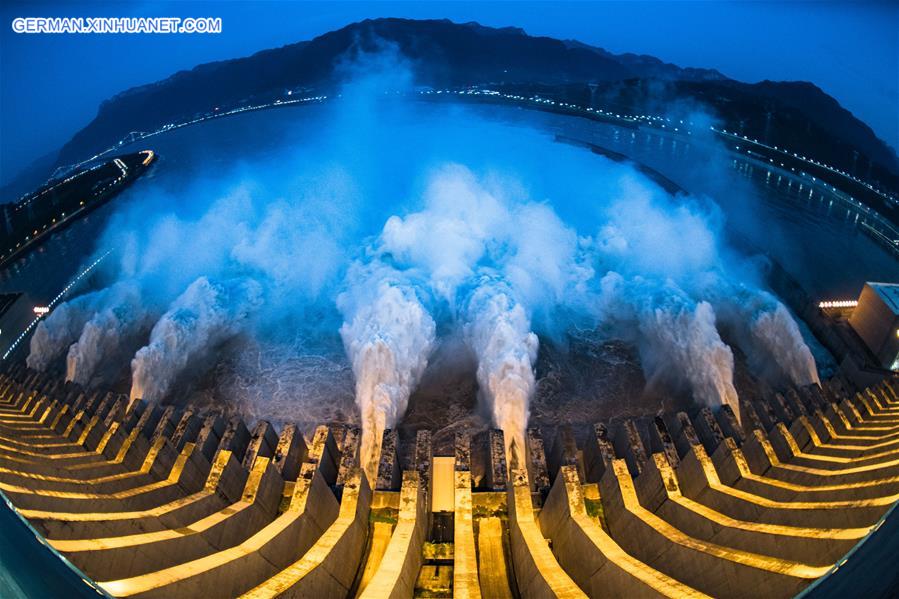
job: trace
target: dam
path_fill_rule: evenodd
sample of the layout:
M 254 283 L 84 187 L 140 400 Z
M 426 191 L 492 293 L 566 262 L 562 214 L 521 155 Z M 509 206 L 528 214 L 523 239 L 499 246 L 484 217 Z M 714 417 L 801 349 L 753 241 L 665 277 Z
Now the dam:
M 486 342 L 475 357 L 464 349 L 474 325 L 469 303 L 454 316 L 418 278 L 397 276 L 396 261 L 439 236 L 426 208 L 391 204 L 412 191 L 375 188 L 367 204 L 353 205 L 353 193 L 326 195 L 327 202 L 281 202 L 277 192 L 253 196 L 254 184 L 201 194 L 220 179 L 232 182 L 227 141 L 261 124 L 273 135 L 305 109 L 318 124 L 324 103 L 198 123 L 197 144 L 191 147 L 186 126 L 159 135 L 155 176 L 130 189 L 115 209 L 104 207 L 4 271 L 3 292 L 42 287 L 34 299 L 71 289 L 63 304 L 37 319 L 30 345 L 8 346 L 0 388 L 0 482 L 13 546 L 29 547 L 30 563 L 3 554 L 0 567 L 24 595 L 55 596 L 59 589 L 118 597 L 525 597 L 835 596 L 847 572 L 868 572 L 883 561 L 899 492 L 899 385 L 893 373 L 869 364 L 838 312 L 833 323 L 816 309 L 818 299 L 840 299 L 865 279 L 890 275 L 892 250 L 861 229 L 859 218 L 820 183 L 803 188 L 802 177 L 736 154 L 733 179 L 758 183 L 801 242 L 798 252 L 773 251 L 766 282 L 821 340 L 820 383 L 769 382 L 751 366 L 734 331 L 712 349 L 733 345 L 735 403 L 700 401 L 678 384 L 687 368 L 713 362 L 706 355 L 649 369 L 635 339 L 607 341 L 581 329 L 566 337 L 525 326 L 523 340 L 539 340 L 540 352 L 510 352 L 535 378 L 526 428 L 503 432 L 484 408 Z M 583 247 L 605 222 L 589 220 L 593 197 L 574 191 L 615 186 L 586 176 L 606 169 L 621 178 L 647 177 L 650 193 L 683 200 L 688 181 L 667 179 L 677 168 L 634 169 L 627 156 L 688 154 L 680 140 L 541 114 L 548 137 L 515 130 L 529 115 L 500 109 L 503 125 L 487 129 L 474 116 L 462 141 L 513 131 L 492 146 L 540 164 L 556 154 L 584 164 L 537 191 L 529 211 L 557 207 L 562 221 L 585 224 L 575 235 L 527 239 L 489 265 L 539 247 L 510 273 L 552 275 L 540 267 L 557 246 Z M 371 218 L 351 237 L 334 228 L 335 239 L 362 248 L 352 267 L 401 282 L 383 296 L 368 296 L 372 279 L 332 280 L 312 266 L 334 259 L 326 243 L 311 249 L 279 227 L 342 219 L 346 205 Z M 372 406 L 387 398 L 398 415 L 378 431 L 373 456 L 362 453 L 367 425 L 351 382 L 359 377 L 353 357 L 332 358 L 335 344 L 340 354 L 361 346 L 384 381 L 370 393 Z M 422 373 L 389 379 L 379 367 L 416 356 L 421 347 L 436 347 Z M 389 122 L 365 156 L 378 157 L 414 134 Z M 799 269 L 787 261 L 816 239 L 840 240 L 819 250 L 827 258 Z M 650 329 L 661 342 L 683 319 L 626 321 L 625 332 Z M 409 313 L 419 314 L 420 336 L 391 354 L 380 350 L 403 337 Z M 411 248 L 380 248 L 422 220 L 425 233 Z M 499 203 L 494 229 L 514 239 L 517 213 Z M 450 168 L 449 184 L 475 182 L 472 198 L 493 201 L 478 178 Z M 778 328 L 768 347 L 815 339 L 811 333 Z M 671 247 L 637 266 L 663 280 Z M 677 211 L 648 210 L 677 233 L 699 218 L 677 218 Z M 318 342 L 266 348 L 264 337 L 286 333 Z M 279 145 L 255 138 L 263 174 Z M 217 174 L 194 183 L 201 150 Z M 410 170 L 411 145 L 386 161 Z M 744 280 L 721 277 L 721 289 L 746 291 Z M 848 354 L 860 357 L 851 376 L 838 368 Z M 889 577 L 857 575 L 875 592 Z M 663 314 L 669 295 L 661 297 L 645 314 Z M 716 231 L 690 229 L 691 239 L 715 237 Z M 324 152 L 313 141 L 300 162 Z M 111 222 L 104 232 L 90 218 L 99 215 Z M 746 312 L 734 324 L 754 322 L 757 314 Z M 305 284 L 324 279 L 317 296 Z M 162 357 L 175 366 L 152 371 Z M 678 315 L 697 313 L 687 301 Z M 345 184 L 338 170 L 327 178 Z M 463 164 L 483 158 L 462 154 Z M 640 230 L 628 243 L 647 239 Z
M 543 438 L 539 429 L 528 429 L 525 446 L 507 457 L 501 431 L 492 428 L 479 438 L 457 433 L 451 454 L 434 455 L 429 431 L 421 431 L 408 447 L 401 447 L 394 430 L 384 431 L 376 478 L 370 483 L 360 467 L 360 429 L 351 426 L 322 424 L 308 440 L 292 425 L 278 430 L 270 424 L 148 403 L 101 390 L 90 392 L 18 365 L 4 372 L 0 392 L 0 490 L 33 531 L 81 573 L 80 583 L 114 597 L 348 597 L 423 597 L 750 596 L 791 597 L 823 577 L 811 596 L 827 596 L 828 578 L 847 564 L 864 568 L 849 550 L 883 542 L 878 532 L 899 493 L 899 380 L 895 377 L 854 393 L 836 379 L 741 404 L 741 423 L 729 406 L 595 423 L 587 443 L 579 444 L 564 425 L 554 438 Z M 857 580 L 855 590 L 877 581 Z
M 60 231 L 79 218 L 102 205 L 133 182 L 152 164 L 156 157 L 152 149 L 122 155 L 112 160 L 91 166 L 60 180 L 52 180 L 34 192 L 14 202 L 3 205 L 3 228 L 0 234 L 0 267 L 5 266 L 40 244 L 51 235 Z

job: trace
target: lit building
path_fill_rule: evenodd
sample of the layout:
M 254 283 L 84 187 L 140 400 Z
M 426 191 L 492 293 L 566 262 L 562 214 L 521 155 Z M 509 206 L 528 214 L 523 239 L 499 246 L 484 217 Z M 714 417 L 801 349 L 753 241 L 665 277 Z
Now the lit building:
M 879 365 L 894 370 L 899 370 L 899 284 L 879 283 L 868 282 L 864 287 L 859 298 L 858 303 L 849 319 L 849 323 L 875 356 Z

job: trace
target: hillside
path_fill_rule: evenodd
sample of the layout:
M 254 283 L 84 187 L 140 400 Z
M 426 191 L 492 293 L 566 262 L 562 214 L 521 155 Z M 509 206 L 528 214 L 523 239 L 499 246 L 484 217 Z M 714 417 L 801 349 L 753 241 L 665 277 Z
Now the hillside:
M 444 20 L 377 19 L 359 22 L 306 41 L 264 51 L 245 58 L 205 64 L 152 84 L 130 89 L 102 103 L 95 119 L 62 148 L 56 164 L 71 164 L 113 144 L 132 130 L 148 131 L 216 108 L 278 97 L 288 89 L 306 88 L 328 91 L 339 82 L 342 63 L 356 51 L 373 52 L 392 44 L 409 61 L 417 84 L 431 86 L 455 86 L 479 84 L 561 86 L 600 84 L 605 100 L 620 101 L 628 94 L 634 102 L 661 105 L 682 98 L 700 102 L 714 113 L 726 128 L 783 146 L 830 163 L 894 190 L 899 189 L 899 167 L 895 152 L 877 137 L 872 130 L 820 89 L 807 82 L 765 82 L 748 84 L 728 79 L 714 70 L 677 67 L 652 57 L 629 54 L 618 55 L 582 43 L 531 36 L 517 28 L 488 28 L 475 23 L 457 24 Z M 665 90 L 661 97 L 655 97 L 659 88 Z

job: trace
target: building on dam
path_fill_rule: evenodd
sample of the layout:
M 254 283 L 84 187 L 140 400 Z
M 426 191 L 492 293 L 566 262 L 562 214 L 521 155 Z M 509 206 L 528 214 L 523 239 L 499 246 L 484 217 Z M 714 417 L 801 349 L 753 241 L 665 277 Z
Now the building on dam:
M 899 284 L 869 283 L 864 286 L 857 304 L 849 319 L 849 323 L 872 353 L 876 362 L 879 366 L 893 370 L 899 370 Z

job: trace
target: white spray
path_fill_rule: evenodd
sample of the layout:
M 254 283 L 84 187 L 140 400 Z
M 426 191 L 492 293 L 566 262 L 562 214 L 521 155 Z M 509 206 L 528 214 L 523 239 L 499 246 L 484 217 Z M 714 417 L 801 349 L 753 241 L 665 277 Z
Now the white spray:
M 570 307 L 580 301 L 593 271 L 584 261 L 577 232 L 566 226 L 550 206 L 524 200 L 527 192 L 519 182 L 491 173 L 479 176 L 461 165 L 447 164 L 433 173 L 424 192 L 425 209 L 402 217 L 394 216 L 388 220 L 381 235 L 381 250 L 425 273 L 435 294 L 448 302 L 451 311 L 463 324 L 466 341 L 478 359 L 478 378 L 481 398 L 486 404 L 495 425 L 505 431 L 507 444 L 521 448 L 535 383 L 534 366 L 537 356 L 538 338 L 532 331 L 531 310 L 549 311 L 558 306 Z M 457 294 L 462 288 L 462 296 L 457 309 Z
M 412 288 L 388 273 L 396 271 L 386 268 L 372 268 L 370 272 L 338 298 L 338 305 L 345 317 L 340 333 L 351 362 L 356 381 L 356 401 L 360 410 L 363 433 L 362 444 L 362 462 L 371 481 L 376 475 L 382 437 L 385 428 L 394 427 L 407 408 L 409 398 L 427 365 L 427 361 L 435 340 L 435 323 L 420 301 Z M 360 268 L 353 268 L 350 277 L 359 274 Z
M 131 400 L 138 398 L 154 401 L 160 400 L 166 396 L 173 384 L 195 358 L 205 355 L 213 348 L 240 332 L 246 319 L 259 308 L 262 302 L 262 288 L 255 280 L 245 279 L 213 282 L 205 277 L 199 277 L 173 303 L 152 329 L 149 344 L 138 351 L 132 361 L 132 379 Z
M 529 411 L 529 404 L 535 389 L 534 365 L 538 350 L 538 337 L 531 331 L 530 321 L 523 307 L 514 300 L 508 288 L 500 284 L 491 284 L 486 282 L 472 293 L 467 309 L 468 323 L 465 327 L 466 338 L 478 358 L 477 377 L 481 393 L 491 410 L 494 423 L 504 431 L 507 451 L 514 446 L 521 452 L 524 447 L 524 437 Z
M 30 352 L 26 360 L 27 365 L 31 368 L 42 371 L 47 369 L 55 359 L 62 355 L 72 342 L 77 338 L 85 323 L 90 319 L 96 308 L 97 304 L 101 303 L 106 295 L 106 289 L 77 297 L 56 307 L 47 317 L 38 324 L 30 341 Z
M 709 278 L 703 293 L 715 307 L 720 320 L 746 356 L 753 371 L 771 381 L 801 386 L 819 381 L 816 362 L 800 331 L 799 326 L 788 309 L 770 293 L 757 288 L 750 283 L 739 282 L 740 277 L 728 276 L 722 272 Z
M 815 360 L 808 346 L 803 339 L 798 326 L 787 308 L 768 294 L 764 294 L 768 301 L 765 309 L 760 311 L 752 317 L 749 325 L 752 342 L 767 356 L 769 361 L 782 370 L 792 384 L 800 386 L 816 383 L 820 383 Z
M 601 319 L 620 337 L 632 341 L 639 349 L 642 363 L 648 379 L 660 379 L 670 383 L 686 382 L 696 400 L 711 406 L 727 403 L 739 418 L 739 401 L 733 382 L 734 359 L 732 351 L 721 339 L 716 326 L 715 312 L 710 304 L 703 301 L 696 303 L 670 281 L 660 284 L 656 281 L 637 277 L 627 280 L 617 273 L 607 273 L 601 282 Z
M 793 385 L 806 385 L 820 382 L 814 356 L 802 336 L 798 326 L 787 308 L 770 294 L 763 291 L 754 291 L 741 307 L 743 327 L 748 325 L 749 346 L 748 350 L 750 362 L 760 371 L 780 375 Z
M 94 314 L 84 326 L 78 340 L 70 346 L 67 357 L 67 379 L 86 387 L 104 364 L 115 364 L 120 356 L 129 350 L 133 351 L 137 338 L 141 333 L 145 334 L 152 323 L 150 313 L 141 298 L 141 291 L 138 285 L 132 282 L 120 282 L 109 288 L 108 297 L 103 308 Z

